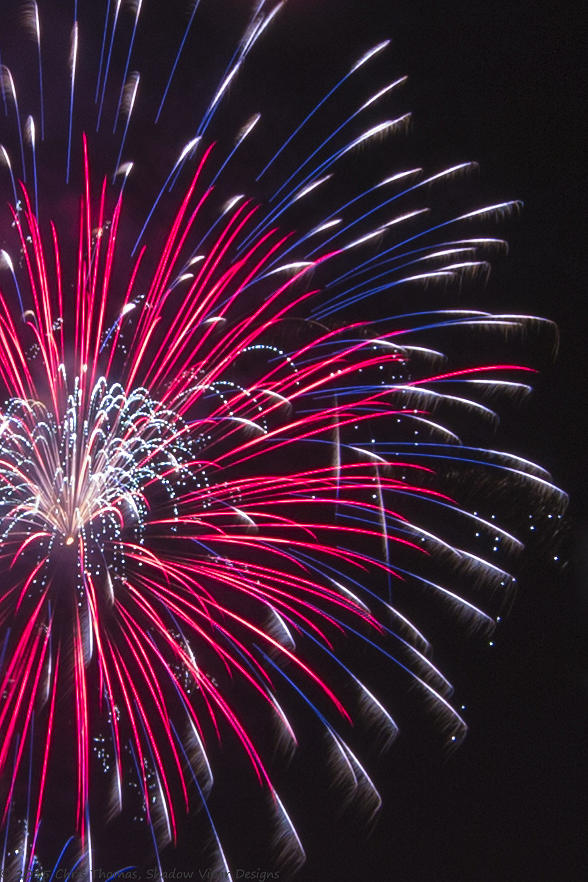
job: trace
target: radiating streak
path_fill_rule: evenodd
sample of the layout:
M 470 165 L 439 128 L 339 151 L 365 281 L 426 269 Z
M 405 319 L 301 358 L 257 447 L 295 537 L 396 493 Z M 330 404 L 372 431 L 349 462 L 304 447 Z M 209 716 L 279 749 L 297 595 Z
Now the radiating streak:
M 337 235 L 344 233 L 351 227 L 363 222 L 374 213 L 410 193 L 423 189 L 430 184 L 469 170 L 475 167 L 475 163 L 468 162 L 455 165 L 443 170 L 416 183 L 380 203 L 356 218 L 346 227 L 338 231 Z M 435 231 L 450 223 L 454 223 L 461 218 L 456 218 L 443 224 L 438 225 L 419 234 L 421 236 L 429 232 Z M 394 176 L 383 181 L 376 188 L 393 182 L 406 176 L 406 173 L 400 176 Z M 405 244 L 416 238 L 416 236 L 396 244 L 393 250 L 397 250 Z M 415 169 L 407 174 L 417 173 L 421 169 Z M 358 268 L 353 268 L 352 272 L 356 272 Z
M 37 48 L 38 77 L 39 85 L 40 128 L 41 140 L 44 141 L 45 127 L 44 94 L 41 46 L 41 34 L 38 5 L 34 0 L 30 3 L 31 23 L 33 34 Z
M 26 129 L 27 135 L 27 139 L 31 146 L 33 171 L 35 210 L 37 218 L 39 217 L 38 196 L 37 167 L 36 154 L 35 127 L 33 118 L 30 115 L 27 119 Z
M 136 0 L 136 4 L 133 27 L 125 64 L 125 66 L 121 80 L 121 85 L 116 110 L 114 116 L 113 135 L 118 123 L 126 82 L 136 35 L 143 0 Z
M 317 154 L 325 147 L 350 123 L 365 110 L 397 86 L 405 82 L 406 77 L 402 77 L 383 88 L 376 93 L 333 130 L 330 135 L 321 142 L 304 160 L 289 177 L 285 179 L 273 193 L 269 201 L 273 202 L 288 185 Z
M 254 14 L 254 20 L 248 34 L 235 52 L 226 70 L 220 85 L 199 126 L 197 132 L 200 136 L 204 135 L 230 84 L 239 71 L 247 56 L 257 41 L 279 12 L 284 4 L 284 0 L 280 0 L 266 17 L 256 23 Z
M 383 135 L 391 130 L 406 124 L 410 118 L 410 114 L 405 114 L 393 120 L 387 120 L 372 126 L 343 147 L 337 150 L 317 166 L 300 182 L 278 202 L 276 206 L 267 213 L 265 217 L 251 232 L 244 242 L 242 248 L 253 238 L 260 235 L 268 226 L 271 222 L 275 222 L 284 212 L 288 207 L 300 198 L 299 194 L 309 192 L 305 189 L 308 185 L 313 186 L 318 175 L 321 183 L 329 178 L 323 174 L 345 155 L 373 139 Z
M 103 28 L 98 72 L 96 86 L 94 101 L 98 104 L 98 99 L 100 92 L 100 86 L 102 79 L 102 75 L 106 45 L 106 41 L 108 25 L 110 14 L 111 0 L 106 0 L 105 15 Z M 77 11 L 74 20 L 75 22 L 77 15 Z
M 171 725 L 180 748 L 185 758 L 187 766 L 191 773 L 192 779 L 198 791 L 199 796 L 204 809 L 214 837 L 217 849 L 222 861 L 224 874 L 225 878 L 232 882 L 233 877 L 230 871 L 228 863 L 223 850 L 219 836 L 210 811 L 206 797 L 194 772 L 191 763 L 184 747 L 183 741 L 179 736 L 172 721 Z
M 10 158 L 4 146 L 0 144 L 0 155 L 1 159 L 8 168 L 13 192 L 14 204 L 15 210 L 18 210 L 18 204 L 19 202 L 16 189 L 16 185 L 13 172 L 11 163 Z
M 15 85 L 11 71 L 4 65 L 0 65 L 0 78 L 2 82 L 2 87 L 4 94 L 9 93 L 13 101 L 19 141 L 23 182 L 27 181 L 22 128 L 20 117 L 20 113 Z
M 100 128 L 106 89 L 109 73 L 113 47 L 121 4 L 122 0 L 115 0 L 116 4 L 114 14 L 110 40 L 103 72 L 102 89 L 101 91 L 97 115 L 96 130 L 98 132 Z
M 15 286 L 19 303 L 21 316 L 24 316 L 24 307 L 20 288 L 11 257 L 4 249 L 0 249 L 0 256 L 4 264 L 9 270 L 12 276 Z
M 71 37 L 70 66 L 70 89 L 69 112 L 69 121 L 67 147 L 66 176 L 66 184 L 69 183 L 70 171 L 72 134 L 75 82 L 77 64 L 78 46 L 78 24 L 75 20 L 73 27 Z
M 2 96 L 3 103 L 5 116 L 9 115 L 8 114 L 8 109 L 7 104 L 5 87 L 3 78 L 0 75 L 0 89 Z M 0 55 L 0 69 L 3 67 L 1 59 L 1 52 Z
M 234 146 L 216 173 L 211 182 L 210 187 L 213 188 L 216 182 L 228 165 L 241 145 L 254 129 L 261 118 L 260 114 L 255 114 L 243 128 L 238 137 Z
M 115 170 L 119 168 L 132 114 L 136 99 L 140 81 L 140 75 L 136 72 L 131 74 L 129 81 L 124 88 L 125 96 L 123 99 L 122 110 L 125 114 L 125 124 L 115 165 Z
M 138 235 L 133 248 L 130 256 L 134 256 L 135 252 L 152 217 L 171 179 L 186 157 L 193 152 L 200 142 L 200 137 L 195 137 L 185 144 L 179 156 L 159 191 L 153 203 L 145 221 Z
M 200 2 L 200 0 L 192 0 L 193 4 L 191 13 L 171 68 L 155 118 L 155 123 L 158 123 L 174 75 L 182 53 L 184 46 L 193 23 L 194 18 Z
M 388 46 L 391 41 L 387 40 L 376 45 L 362 56 L 360 58 L 342 78 L 338 80 L 335 84 L 313 108 L 296 128 L 292 132 L 281 145 L 261 171 L 255 180 L 259 181 L 261 179 L 293 139 L 328 100 L 347 80 L 351 76 L 372 58 Z

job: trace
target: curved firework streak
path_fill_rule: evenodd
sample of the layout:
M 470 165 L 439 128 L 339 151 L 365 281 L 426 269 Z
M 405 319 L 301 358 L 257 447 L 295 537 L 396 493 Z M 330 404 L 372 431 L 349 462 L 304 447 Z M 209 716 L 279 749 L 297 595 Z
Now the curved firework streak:
M 428 642 L 411 620 L 406 585 L 447 603 L 471 624 L 491 629 L 512 581 L 503 563 L 522 543 L 491 518 L 466 509 L 448 492 L 478 475 L 479 488 L 498 477 L 561 508 L 565 500 L 541 468 L 518 457 L 461 443 L 457 427 L 464 421 L 496 419 L 487 399 L 498 392 L 525 393 L 531 368 L 505 359 L 449 360 L 428 341 L 490 339 L 490 352 L 540 319 L 432 306 L 432 298 L 389 316 L 395 289 L 417 292 L 486 275 L 489 255 L 504 248 L 502 240 L 467 234 L 471 222 L 509 214 L 517 203 L 485 206 L 453 216 L 428 210 L 427 199 L 437 185 L 470 169 L 466 163 L 428 175 L 413 167 L 378 178 L 357 168 L 363 152 L 406 128 L 408 115 L 386 113 L 404 78 L 385 82 L 350 112 L 348 80 L 367 82 L 367 69 L 381 71 L 387 41 L 360 56 L 271 152 L 261 143 L 255 188 L 267 187 L 267 199 L 228 194 L 232 167 L 258 134 L 264 122 L 255 114 L 238 130 L 230 146 L 218 120 L 257 43 L 273 25 L 284 4 L 257 4 L 207 106 L 188 123 L 190 136 L 156 182 L 142 220 L 125 218 L 125 196 L 137 172 L 126 158 L 134 124 L 168 113 L 176 72 L 201 10 L 195 2 L 156 102 L 141 104 L 141 75 L 132 70 L 141 1 L 128 8 L 109 3 L 98 57 L 80 58 L 78 17 L 71 23 L 71 56 L 51 63 L 67 71 L 67 115 L 45 105 L 41 8 L 29 3 L 27 20 L 37 57 L 39 142 L 33 116 L 22 122 L 15 75 L 2 66 L 5 143 L 0 149 L 10 217 L 2 233 L 4 277 L 0 294 L 0 529 L 2 534 L 0 764 L 4 843 L 2 873 L 31 879 L 45 857 L 43 817 L 61 774 L 72 776 L 70 816 L 63 826 L 75 830 L 88 879 L 92 873 L 94 834 L 127 805 L 143 818 L 156 854 L 172 840 L 189 805 L 202 805 L 225 872 L 229 867 L 208 802 L 217 740 L 233 734 L 273 805 L 282 838 L 299 858 L 305 853 L 250 724 L 274 723 L 290 747 L 298 742 L 290 708 L 302 708 L 321 725 L 345 786 L 377 809 L 378 792 L 347 738 L 360 707 L 374 717 L 388 742 L 397 730 L 389 710 L 350 666 L 348 647 L 352 641 L 403 674 L 436 710 L 450 743 L 462 740 L 466 724 L 451 703 L 451 686 L 431 661 Z M 491 539 L 497 554 L 485 556 L 455 543 L 467 530 Z M 43 177 L 58 164 L 77 201 L 63 198 Z M 502 599 L 485 611 L 478 586 L 497 586 Z M 336 124 L 320 129 L 324 105 L 339 107 Z M 54 131 L 64 141 L 61 151 L 42 143 Z M 98 134 L 82 134 L 89 109 Z M 122 81 L 112 60 L 114 46 L 122 55 Z M 93 142 L 110 146 L 92 163 Z

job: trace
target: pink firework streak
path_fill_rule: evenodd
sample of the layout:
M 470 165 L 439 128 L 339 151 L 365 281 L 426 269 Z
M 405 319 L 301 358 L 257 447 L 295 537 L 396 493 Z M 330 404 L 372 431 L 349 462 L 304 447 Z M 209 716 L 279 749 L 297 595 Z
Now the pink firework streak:
M 0 596 L 0 792 L 3 830 L 2 878 L 30 879 L 53 854 L 42 826 L 59 789 L 66 831 L 78 841 L 77 865 L 91 879 L 95 837 L 125 811 L 141 816 L 161 875 L 160 849 L 176 839 L 190 807 L 203 809 L 226 879 L 231 871 L 208 802 L 221 743 L 238 744 L 272 806 L 280 837 L 295 863 L 305 856 L 295 825 L 274 785 L 259 728 L 272 724 L 286 747 L 298 744 L 297 714 L 321 727 L 343 786 L 377 809 L 377 789 L 347 739 L 364 714 L 390 742 L 396 731 L 387 695 L 377 696 L 352 669 L 355 647 L 398 672 L 435 708 L 448 743 L 462 741 L 466 724 L 451 703 L 451 686 L 430 660 L 428 642 L 411 620 L 410 590 L 447 604 L 470 623 L 490 630 L 497 618 L 471 599 L 470 586 L 496 586 L 503 604 L 512 580 L 503 563 L 522 543 L 494 520 L 483 516 L 483 483 L 497 475 L 560 510 L 566 501 L 541 468 L 513 455 L 466 445 L 457 434 L 458 423 L 494 419 L 488 396 L 525 393 L 532 368 L 490 356 L 476 364 L 447 360 L 429 341 L 484 335 L 502 353 L 507 337 L 541 322 L 532 317 L 430 307 L 431 291 L 488 274 L 487 255 L 504 247 L 500 239 L 466 235 L 471 221 L 509 214 L 517 203 L 492 205 L 422 222 L 432 188 L 472 167 L 466 163 L 425 176 L 419 168 L 361 177 L 363 190 L 350 187 L 367 149 L 404 130 L 408 116 L 386 114 L 405 78 L 386 82 L 385 41 L 361 55 L 271 152 L 258 114 L 228 136 L 217 120 L 259 39 L 278 24 L 283 4 L 257 3 L 209 103 L 187 124 L 192 137 L 158 170 L 150 206 L 139 222 L 124 213 L 135 170 L 125 158 L 136 116 L 165 118 L 186 41 L 194 38 L 200 3 L 193 4 L 154 105 L 141 103 L 141 75 L 131 69 L 142 2 L 127 9 L 109 3 L 97 57 L 80 59 L 78 21 L 72 22 L 70 58 L 51 61 L 68 73 L 68 114 L 45 105 L 41 21 L 37 4 L 29 4 L 27 25 L 37 52 L 36 115 L 22 122 L 15 75 L 3 65 L 2 85 L 8 145 L 0 148 L 9 206 L 2 230 L 0 309 L 0 514 L 2 577 Z M 264 155 L 254 192 L 267 187 L 267 200 L 227 194 L 228 165 L 258 136 L 254 155 Z M 43 168 L 58 164 L 70 186 L 65 220 L 63 195 L 43 201 Z M 473 483 L 481 475 L 476 513 L 457 501 L 464 478 Z M 338 122 L 321 129 L 322 106 L 337 92 Z M 356 108 L 345 92 L 348 80 L 363 82 L 367 98 Z M 99 134 L 83 135 L 77 103 L 90 109 Z M 397 289 L 400 304 L 422 292 L 423 309 L 389 307 Z M 78 83 L 84 61 L 96 88 L 89 98 Z M 114 125 L 110 166 L 97 146 Z M 474 533 L 494 543 L 494 557 L 468 541 Z M 54 127 L 64 150 L 42 143 Z M 125 72 L 111 60 L 114 45 Z

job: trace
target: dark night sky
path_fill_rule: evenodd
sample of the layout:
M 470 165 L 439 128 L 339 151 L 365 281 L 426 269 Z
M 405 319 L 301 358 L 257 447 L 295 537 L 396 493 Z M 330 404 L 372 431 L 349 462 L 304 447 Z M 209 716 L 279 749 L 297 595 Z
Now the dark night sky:
M 337 880 L 469 880 L 493 882 L 528 880 L 585 879 L 588 873 L 585 851 L 586 801 L 586 676 L 588 520 L 586 507 L 587 417 L 583 384 L 586 366 L 584 341 L 586 228 L 585 93 L 586 32 L 578 5 L 527 1 L 504 4 L 474 2 L 347 2 L 307 4 L 320 27 L 317 45 L 329 31 L 338 52 L 386 35 L 393 39 L 392 72 L 409 74 L 406 100 L 415 117 L 411 141 L 419 161 L 430 165 L 473 158 L 480 162 L 480 187 L 491 198 L 522 198 L 526 206 L 519 220 L 508 227 L 511 255 L 496 271 L 486 291 L 490 308 L 495 297 L 504 309 L 548 316 L 558 323 L 562 340 L 556 364 L 547 364 L 532 401 L 520 410 L 520 422 L 506 426 L 503 444 L 546 465 L 571 496 L 567 569 L 555 570 L 541 561 L 527 565 L 513 612 L 499 632 L 492 651 L 470 639 L 460 658 L 468 668 L 460 673 L 461 694 L 467 702 L 470 733 L 463 747 L 449 756 L 417 737 L 403 736 L 374 772 L 386 802 L 370 836 L 353 816 L 336 823 L 313 805 L 307 827 L 318 830 L 308 843 L 309 862 L 298 878 L 310 882 Z M 327 9 L 334 18 L 325 30 Z
M 524 566 L 514 610 L 497 634 L 495 647 L 465 634 L 450 666 L 450 679 L 457 683 L 471 730 L 462 748 L 448 755 L 427 728 L 408 727 L 388 754 L 362 753 L 385 800 L 377 822 L 366 826 L 353 811 L 336 818 L 336 793 L 313 787 L 313 761 L 290 791 L 309 860 L 296 878 L 303 882 L 450 882 L 524 882 L 534 880 L 575 882 L 588 878 L 584 845 L 586 822 L 586 703 L 588 696 L 588 521 L 586 473 L 588 424 L 583 380 L 586 369 L 583 322 L 586 279 L 586 35 L 580 4 L 525 0 L 502 3 L 456 0 L 450 4 L 421 0 L 289 0 L 286 28 L 276 28 L 251 64 L 250 82 L 271 63 L 279 88 L 289 90 L 292 109 L 306 106 L 323 85 L 329 64 L 338 73 L 364 49 L 385 36 L 393 39 L 387 62 L 393 76 L 409 74 L 401 106 L 415 115 L 408 143 L 416 164 L 431 170 L 470 158 L 480 162 L 479 192 L 490 201 L 520 197 L 526 209 L 505 231 L 511 245 L 510 257 L 500 263 L 476 306 L 548 316 L 558 324 L 561 336 L 558 360 L 543 365 L 536 392 L 501 431 L 500 444 L 548 467 L 557 483 L 572 494 L 569 527 L 561 556 L 571 558 L 568 567 L 555 568 L 539 547 Z M 285 873 L 275 855 L 244 861 L 231 849 L 232 866 Z M 180 871 L 193 866 L 190 844 L 165 860 Z M 257 86 L 260 106 L 271 106 L 274 93 L 266 77 Z M 235 826 L 248 804 L 228 791 Z M 226 6 L 239 7 L 243 0 L 226 0 Z M 290 125 L 286 101 L 283 124 Z
M 401 71 L 410 74 L 408 90 L 415 115 L 414 142 L 421 155 L 436 159 L 478 159 L 483 192 L 524 199 L 525 211 L 508 233 L 512 252 L 489 284 L 488 297 L 503 297 L 509 308 L 548 316 L 557 322 L 562 338 L 556 364 L 546 369 L 531 404 L 521 410 L 520 423 L 505 430 L 512 448 L 545 464 L 571 496 L 568 572 L 531 564 L 523 576 L 517 602 L 492 651 L 473 651 L 462 684 L 469 709 L 470 734 L 462 748 L 448 757 L 401 739 L 383 765 L 385 804 L 378 826 L 366 843 L 350 824 L 344 833 L 327 834 L 316 850 L 316 863 L 301 875 L 306 880 L 403 879 L 428 880 L 581 880 L 588 875 L 585 848 L 586 810 L 586 676 L 588 517 L 586 509 L 587 418 L 583 379 L 586 369 L 584 328 L 587 175 L 585 157 L 586 30 L 578 5 L 543 2 L 482 3 L 461 1 L 448 4 L 426 2 L 330 4 L 359 25 L 358 7 L 375 34 L 382 17 Z
M 385 800 L 377 823 L 365 826 L 352 810 L 336 820 L 336 797 L 301 776 L 289 799 L 307 849 L 308 862 L 297 878 L 305 882 L 385 880 L 508 882 L 523 880 L 583 880 L 588 874 L 585 855 L 586 645 L 588 610 L 585 585 L 588 574 L 585 444 L 588 426 L 582 385 L 585 363 L 580 321 L 585 291 L 586 171 L 583 145 L 586 35 L 578 7 L 528 0 L 501 5 L 463 0 L 454 3 L 293 0 L 286 14 L 291 37 L 286 47 L 270 37 L 258 65 L 273 64 L 277 88 L 290 87 L 293 108 L 310 104 L 329 64 L 338 72 L 361 51 L 387 35 L 394 41 L 388 60 L 392 75 L 409 74 L 401 105 L 415 114 L 409 141 L 414 162 L 430 169 L 471 158 L 480 162 L 479 191 L 490 201 L 520 197 L 526 208 L 505 233 L 511 245 L 511 255 L 497 267 L 477 306 L 549 316 L 559 325 L 561 340 L 557 362 L 543 364 L 534 397 L 502 428 L 501 445 L 544 464 L 572 497 L 569 535 L 562 554 L 572 560 L 567 568 L 555 569 L 536 550 L 523 569 L 517 601 L 493 648 L 466 636 L 449 672 L 468 708 L 469 737 L 459 750 L 448 756 L 428 732 L 404 731 L 385 758 L 363 753 Z M 269 856 L 245 867 L 280 871 L 280 862 Z M 264 81 L 259 96 L 271 107 L 273 93 Z M 289 126 L 289 106 L 283 109 L 282 125 Z M 311 760 L 306 771 L 311 778 L 316 774 Z

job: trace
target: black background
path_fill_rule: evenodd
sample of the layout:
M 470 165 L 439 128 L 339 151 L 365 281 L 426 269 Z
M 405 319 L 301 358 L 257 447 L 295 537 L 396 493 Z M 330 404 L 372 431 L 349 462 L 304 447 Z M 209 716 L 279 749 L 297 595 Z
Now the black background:
M 588 872 L 585 850 L 586 659 L 588 520 L 586 509 L 585 300 L 586 211 L 585 102 L 586 34 L 579 5 L 524 1 L 506 4 L 472 2 L 432 3 L 334 2 L 292 4 L 289 13 L 296 50 L 290 55 L 278 50 L 275 59 L 313 70 L 351 58 L 382 36 L 392 37 L 392 73 L 410 75 L 404 97 L 414 116 L 412 139 L 416 163 L 433 165 L 473 158 L 480 162 L 480 188 L 490 199 L 521 198 L 526 206 L 518 222 L 509 226 L 510 258 L 498 267 L 482 297 L 487 305 L 548 316 L 558 324 L 561 336 L 559 356 L 544 370 L 532 401 L 521 409 L 520 418 L 503 428 L 502 444 L 545 465 L 572 497 L 563 556 L 571 561 L 566 568 L 550 567 L 543 559 L 527 565 L 513 612 L 499 631 L 493 649 L 470 640 L 457 675 L 471 730 L 463 747 L 449 755 L 416 733 L 402 734 L 390 754 L 378 764 L 368 764 L 384 796 L 384 807 L 371 832 L 351 813 L 338 820 L 332 816 L 332 803 L 304 781 L 292 808 L 304 831 L 308 860 L 299 877 L 310 882 L 337 880 L 528 880 L 585 879 Z M 265 869 L 277 869 L 269 857 Z
M 588 516 L 586 505 L 585 307 L 586 287 L 586 33 L 580 4 L 525 0 L 501 4 L 455 0 L 451 3 L 368 0 L 292 0 L 248 66 L 255 99 L 247 112 L 266 108 L 274 123 L 286 132 L 304 107 L 356 57 L 380 38 L 392 38 L 387 62 L 393 76 L 409 74 L 401 105 L 415 114 L 409 143 L 416 164 L 432 170 L 456 161 L 478 160 L 480 201 L 519 198 L 526 204 L 521 217 L 507 225 L 511 256 L 500 263 L 475 305 L 548 316 L 558 324 L 561 336 L 558 359 L 543 366 L 534 397 L 501 429 L 500 444 L 544 465 L 571 497 L 568 533 L 561 556 L 569 566 L 553 566 L 539 548 L 524 567 L 514 609 L 496 636 L 494 648 L 467 635 L 448 668 L 466 708 L 470 733 L 460 750 L 448 754 L 428 730 L 404 729 L 391 752 L 380 758 L 375 750 L 367 764 L 385 800 L 376 823 L 365 824 L 354 810 L 336 818 L 333 794 L 312 785 L 321 759 L 312 760 L 289 791 L 288 805 L 303 836 L 308 858 L 297 879 L 312 882 L 367 880 L 462 880 L 502 882 L 585 879 L 586 771 Z M 286 868 L 274 851 L 251 862 L 246 842 L 239 842 L 239 816 L 250 808 L 240 789 L 216 793 L 215 806 L 229 806 L 228 854 L 233 869 L 276 871 L 285 879 Z M 194 842 L 164 855 L 167 869 L 194 870 Z M 218 30 L 235 32 L 230 11 L 242 9 L 242 0 L 207 0 L 223 8 Z M 163 52 L 175 45 L 171 33 L 162 35 Z M 169 23 L 185 4 L 170 3 Z M 188 90 L 179 73 L 178 88 Z
M 513 612 L 499 631 L 494 649 L 473 651 L 461 676 L 461 693 L 467 695 L 469 735 L 461 749 L 448 757 L 402 736 L 383 767 L 384 808 L 371 837 L 349 823 L 342 830 L 322 822 L 308 848 L 310 861 L 300 876 L 306 880 L 541 880 L 586 879 L 585 830 L 586 675 L 587 569 L 585 352 L 586 156 L 586 32 L 579 5 L 517 1 L 508 4 L 471 2 L 357 3 L 322 4 L 321 15 L 330 7 L 338 40 L 345 31 L 389 34 L 400 72 L 407 72 L 417 161 L 479 160 L 481 189 L 500 198 L 522 198 L 526 205 L 519 222 L 509 229 L 510 257 L 494 275 L 485 295 L 508 304 L 508 308 L 548 316 L 557 322 L 562 339 L 556 364 L 543 374 L 532 402 L 505 431 L 511 448 L 546 465 L 571 496 L 567 569 L 528 565 Z
M 519 197 L 526 204 L 521 216 L 507 228 L 511 256 L 497 267 L 475 305 L 548 316 L 558 324 L 561 336 L 558 359 L 543 366 L 534 397 L 500 430 L 501 445 L 544 464 L 572 497 L 562 558 L 570 564 L 556 567 L 536 548 L 525 566 L 514 610 L 496 635 L 495 646 L 464 636 L 464 649 L 442 656 L 466 706 L 470 735 L 458 752 L 447 754 L 430 735 L 409 726 L 386 757 L 369 756 L 368 766 L 385 800 L 377 822 L 365 825 L 360 812 L 348 811 L 337 817 L 334 795 L 312 785 L 321 759 L 308 759 L 296 784 L 287 786 L 288 802 L 309 857 L 298 878 L 310 882 L 338 880 L 462 880 L 508 882 L 586 878 L 585 836 L 586 664 L 588 517 L 586 510 L 585 440 L 588 427 L 584 396 L 586 207 L 585 115 L 584 110 L 586 35 L 578 6 L 526 1 L 503 4 L 472 2 L 321 2 L 294 0 L 250 65 L 250 82 L 257 83 L 257 101 L 284 132 L 360 51 L 387 36 L 393 39 L 387 62 L 392 75 L 410 75 L 399 106 L 414 113 L 409 143 L 415 162 L 433 170 L 447 163 L 473 159 L 480 163 L 479 192 L 490 201 Z M 232 867 L 287 873 L 274 851 L 254 862 L 229 849 Z M 229 790 L 217 799 L 234 803 L 231 815 L 236 828 L 248 802 Z M 259 74 L 270 64 L 275 74 L 271 84 Z M 184 867 L 182 850 L 169 866 Z

